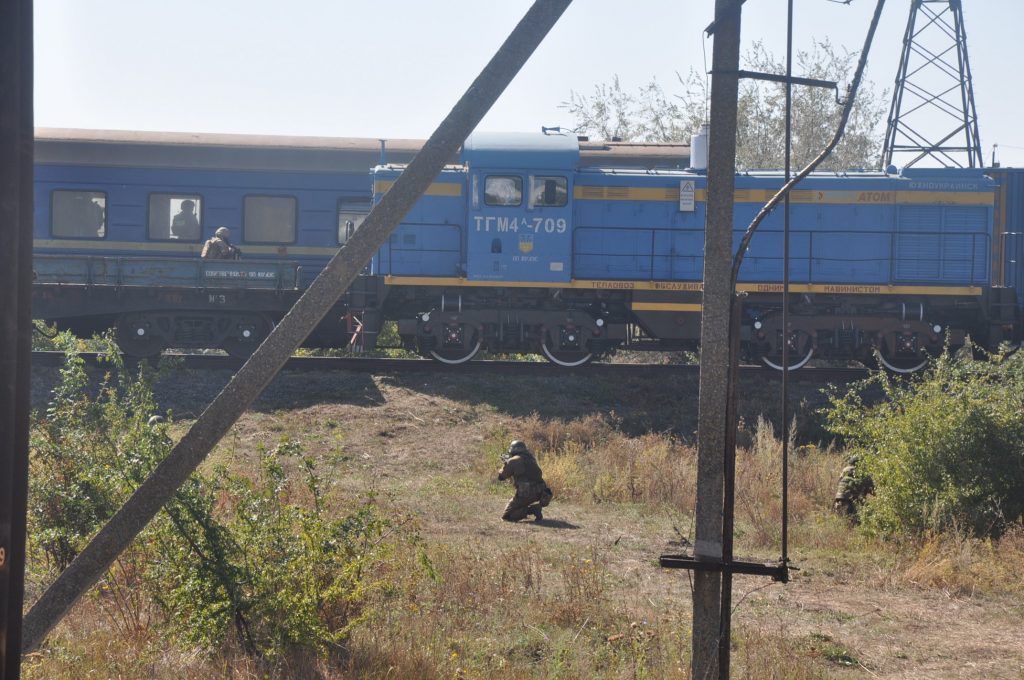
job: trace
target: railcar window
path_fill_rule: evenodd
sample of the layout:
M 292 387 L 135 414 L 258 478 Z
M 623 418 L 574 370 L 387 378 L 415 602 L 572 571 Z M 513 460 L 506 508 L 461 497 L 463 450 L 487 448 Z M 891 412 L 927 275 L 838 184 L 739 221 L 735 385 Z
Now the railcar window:
M 531 206 L 548 207 L 560 207 L 567 205 L 568 190 L 566 177 L 531 177 Z
M 87 191 L 55 190 L 52 194 L 51 234 L 55 237 L 100 239 L 106 237 L 106 194 L 101 192 Z
M 177 240 L 199 242 L 202 232 L 202 200 L 200 196 L 187 194 L 169 194 L 158 193 L 149 195 L 148 222 L 148 235 L 151 240 Z
M 243 240 L 252 243 L 291 243 L 295 242 L 297 200 L 293 197 L 269 196 L 246 196 L 244 200 L 244 213 Z
M 523 182 L 520 176 L 488 176 L 485 180 L 485 204 L 493 206 L 516 206 L 522 204 Z
M 338 200 L 338 244 L 343 246 L 364 221 L 372 206 L 371 199 L 363 197 L 343 197 Z

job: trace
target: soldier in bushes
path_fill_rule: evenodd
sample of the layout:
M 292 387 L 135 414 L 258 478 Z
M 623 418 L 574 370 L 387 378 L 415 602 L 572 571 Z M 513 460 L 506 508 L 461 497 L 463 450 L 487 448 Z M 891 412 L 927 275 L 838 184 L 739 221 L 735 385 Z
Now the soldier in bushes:
M 860 455 L 853 455 L 847 461 L 846 465 L 841 472 L 833 505 L 833 510 L 838 514 L 855 518 L 859 506 L 873 490 L 873 482 L 871 477 L 858 470 Z
M 503 481 L 512 478 L 516 490 L 515 494 L 506 506 L 501 518 L 506 521 L 519 521 L 530 515 L 534 516 L 536 521 L 543 520 L 542 508 L 548 506 L 554 494 L 544 481 L 541 469 L 535 458 L 523 441 L 516 440 L 510 443 L 507 454 L 502 456 L 504 463 L 498 474 L 498 480 Z

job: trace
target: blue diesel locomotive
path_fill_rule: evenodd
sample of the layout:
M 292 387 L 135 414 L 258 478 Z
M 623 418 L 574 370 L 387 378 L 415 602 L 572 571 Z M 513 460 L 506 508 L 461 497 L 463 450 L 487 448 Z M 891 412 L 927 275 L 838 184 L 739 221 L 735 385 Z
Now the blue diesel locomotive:
M 446 364 L 467 362 L 480 351 L 540 353 L 555 364 L 574 367 L 623 349 L 696 349 L 699 337 L 704 217 L 705 178 L 701 170 L 688 170 L 687 147 L 582 143 L 574 136 L 550 131 L 543 134 L 473 135 L 400 224 L 366 270 L 308 341 L 313 346 L 373 345 L 383 322 L 394 321 L 405 345 Z M 401 172 L 419 143 L 389 141 L 385 159 L 376 141 L 359 140 L 50 132 L 37 141 L 35 315 L 82 333 L 115 326 L 125 352 L 146 356 L 166 347 L 220 347 L 241 356 L 250 353 Z M 968 336 L 989 346 L 1020 339 L 1019 207 L 1022 176 L 1017 170 L 936 170 L 811 176 L 792 194 L 790 327 L 781 326 L 782 216 L 779 210 L 763 223 L 741 268 L 740 290 L 745 291 L 743 345 L 746 357 L 780 369 L 784 341 L 794 369 L 817 357 L 870 360 L 876 353 L 890 370 L 914 371 L 949 338 L 957 345 Z M 736 176 L 735 243 L 762 204 L 783 184 L 779 173 L 744 173 Z M 228 226 L 245 255 L 241 261 L 211 262 L 197 259 L 202 241 L 218 226 Z
M 445 170 L 381 250 L 374 268 L 390 289 L 387 315 L 398 320 L 402 336 L 423 352 L 450 364 L 468 360 L 479 350 L 534 351 L 563 366 L 579 365 L 625 346 L 695 349 L 699 335 L 706 177 L 698 171 L 581 168 L 576 137 L 550 133 L 543 135 L 473 135 L 464 146 L 461 165 Z M 792 369 L 816 356 L 870 361 L 877 350 L 885 367 L 897 371 L 914 371 L 943 346 L 947 333 L 955 346 L 968 336 L 989 345 L 1017 338 L 1020 241 L 1007 236 L 1006 210 L 1019 174 L 1004 170 L 991 177 L 979 170 L 921 169 L 898 174 L 866 173 L 815 175 L 802 182 L 792 196 L 790 255 L 792 313 L 788 329 L 781 326 L 782 211 L 775 212 L 761 226 L 741 267 L 739 289 L 745 292 L 743 344 L 747 357 L 781 369 L 782 342 L 788 342 Z M 734 240 L 736 244 L 755 214 L 783 183 L 779 173 L 743 173 L 736 176 Z M 388 189 L 402 167 L 381 166 L 374 170 L 375 197 Z

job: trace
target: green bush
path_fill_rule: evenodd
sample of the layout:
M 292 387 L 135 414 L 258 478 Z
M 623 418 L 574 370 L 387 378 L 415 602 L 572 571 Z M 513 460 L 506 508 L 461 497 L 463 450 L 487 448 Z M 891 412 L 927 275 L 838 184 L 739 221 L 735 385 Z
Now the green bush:
M 152 565 L 150 575 L 156 599 L 169 614 L 179 639 L 213 649 L 230 640 L 249 655 L 276 660 L 306 649 L 323 655 L 344 640 L 363 615 L 364 597 L 376 585 L 369 577 L 369 567 L 386 553 L 389 545 L 381 540 L 392 526 L 369 503 L 344 518 L 332 519 L 325 517 L 320 479 L 310 458 L 303 458 L 298 443 L 286 442 L 263 454 L 261 469 L 255 481 L 218 469 L 211 478 L 195 477 L 169 508 L 156 529 L 175 540 L 166 541 L 161 559 Z M 309 508 L 287 500 L 299 494 L 285 474 L 283 460 L 297 457 L 311 499 Z
M 997 536 L 1024 514 L 1024 352 L 1012 356 L 994 355 L 983 360 L 946 356 L 937 360 L 923 375 L 903 382 L 881 374 L 855 386 L 844 395 L 833 394 L 828 416 L 829 430 L 844 437 L 852 452 L 862 455 L 858 466 L 874 480 L 874 494 L 867 499 L 860 515 L 863 528 L 886 535 L 916 535 L 953 529 L 981 536 Z M 885 399 L 873 404 L 864 400 L 865 389 L 881 386 Z
M 286 440 L 273 449 L 260 451 L 261 467 L 251 478 L 218 467 L 212 474 L 193 474 L 105 577 L 100 602 L 124 603 L 126 593 L 143 591 L 177 641 L 210 650 L 238 650 L 267 664 L 269 669 L 287 666 L 290 660 L 335 652 L 365 614 L 366 598 L 373 589 L 387 585 L 375 578 L 373 566 L 387 555 L 397 540 L 416 536 L 381 514 L 371 498 L 347 515 L 331 518 L 325 508 L 323 484 L 312 459 L 303 456 L 300 444 Z M 64 568 L 173 447 L 164 422 L 151 426 L 147 422 L 156 409 L 151 384 L 154 373 L 145 363 L 133 374 L 115 352 L 108 356 L 113 368 L 93 390 L 81 359 L 70 349 L 49 406 L 33 423 L 31 460 L 30 525 L 34 554 L 44 557 L 51 571 Z M 120 629 L 134 628 L 138 620 L 128 623 L 121 611 L 110 619 Z
M 66 359 L 46 410 L 32 415 L 29 506 L 33 540 L 53 569 L 63 570 L 77 554 L 87 540 L 116 510 L 153 465 L 166 455 L 167 446 L 162 437 L 145 424 L 156 408 L 150 387 L 152 372 L 144 363 L 133 376 L 121 362 L 110 339 L 106 338 L 106 351 L 115 371 L 105 374 L 97 388 L 92 389 L 83 361 L 77 354 L 78 340 L 62 333 L 58 338 L 66 352 Z

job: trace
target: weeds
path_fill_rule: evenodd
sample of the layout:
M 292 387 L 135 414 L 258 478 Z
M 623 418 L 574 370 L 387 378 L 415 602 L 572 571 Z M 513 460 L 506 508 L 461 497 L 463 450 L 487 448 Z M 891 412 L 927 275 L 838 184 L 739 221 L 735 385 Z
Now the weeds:
M 871 405 L 860 397 L 867 384 L 859 384 L 844 395 L 833 395 L 828 417 L 831 430 L 847 439 L 852 449 L 862 455 L 864 472 L 874 480 L 874 494 L 868 498 L 860 514 L 863 528 L 889 536 L 922 536 L 928 533 L 964 530 L 978 536 L 997 536 L 1024 516 L 1024 356 L 1019 353 L 1007 358 L 998 355 L 980 362 L 965 356 L 943 356 L 918 379 L 904 384 L 880 375 L 870 380 L 885 389 L 886 401 Z
M 326 516 L 323 483 L 312 459 L 304 456 L 298 443 L 287 440 L 261 453 L 259 470 L 250 478 L 219 468 L 211 475 L 193 474 L 164 509 L 109 570 L 94 597 L 113 630 L 140 645 L 166 627 L 180 643 L 212 653 L 237 650 L 269 671 L 341 653 L 352 628 L 368 614 L 364 604 L 370 592 L 387 584 L 373 572 L 399 537 L 415 540 L 415 536 L 380 513 L 371 499 L 346 515 Z M 133 375 L 112 351 L 108 356 L 113 368 L 91 395 L 82 360 L 71 351 L 48 409 L 33 422 L 30 528 L 35 553 L 43 556 L 51 572 L 65 567 L 89 539 L 168 453 L 172 444 L 164 425 L 147 423 L 155 408 L 150 385 L 151 371 L 144 365 Z M 297 459 L 301 485 L 285 475 L 284 459 Z

